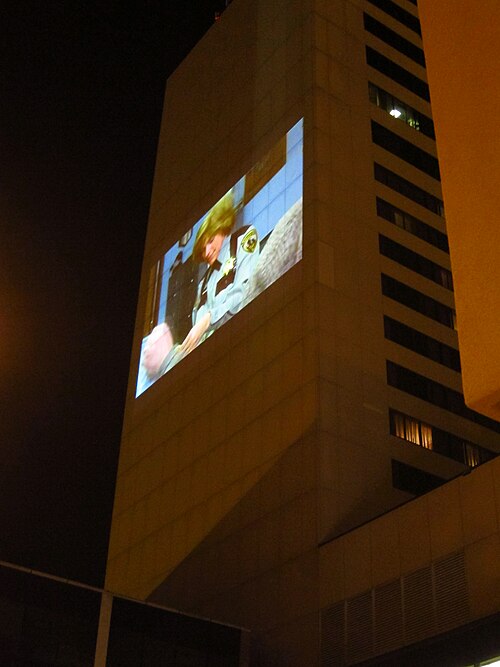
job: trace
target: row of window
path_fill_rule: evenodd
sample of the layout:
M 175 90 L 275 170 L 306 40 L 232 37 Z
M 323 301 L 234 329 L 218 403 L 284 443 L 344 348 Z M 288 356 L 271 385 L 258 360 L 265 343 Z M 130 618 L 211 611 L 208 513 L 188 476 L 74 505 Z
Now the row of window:
M 457 436 L 401 412 L 389 409 L 390 430 L 391 434 L 406 441 L 437 453 L 466 465 L 472 468 L 494 458 L 497 454 Z
M 406 415 L 391 410 L 390 419 L 391 433 L 410 442 L 435 451 L 473 467 L 494 456 L 486 450 Z M 466 407 L 462 394 L 389 361 L 387 365 L 387 380 L 389 384 L 450 411 L 495 430 L 500 431 L 500 425 Z M 455 370 L 460 372 L 460 358 L 457 350 L 386 316 L 384 316 L 384 330 L 386 338 Z M 372 140 L 378 145 L 433 177 L 440 180 L 438 159 L 372 120 Z M 451 308 L 387 276 L 382 275 L 382 293 L 450 327 L 455 327 L 455 313 Z M 450 271 L 384 236 L 379 234 L 380 253 L 452 291 L 453 285 Z M 369 83 L 370 101 L 397 118 L 434 139 L 435 135 L 432 120 L 373 84 Z M 447 236 L 377 198 L 377 214 L 406 229 L 443 250 L 448 251 Z M 441 216 L 444 212 L 441 201 L 381 166 L 375 164 L 375 179 Z M 402 463 L 392 460 L 393 486 L 417 495 L 437 487 L 445 480 Z M 429 100 L 427 84 L 367 46 L 366 55 L 368 64 L 425 99 Z M 424 67 L 425 59 L 421 49 L 369 15 L 364 13 L 364 26 L 366 30 Z M 381 9 L 420 34 L 420 26 L 417 19 L 390 0 L 368 0 Z
M 425 58 L 423 50 L 391 29 L 364 12 L 363 17 L 365 30 L 370 33 L 415 62 L 425 68 Z
M 440 454 L 464 464 L 472 468 L 494 458 L 496 454 L 486 449 L 448 432 L 397 411 L 390 410 L 390 429 L 392 434 L 407 441 Z
M 427 83 L 404 68 L 392 61 L 369 46 L 365 46 L 365 51 L 367 64 L 381 73 L 412 92 L 426 101 L 430 101 L 430 97 L 429 88 Z
M 409 12 L 408 12 L 391 0 L 367 0 L 373 5 L 380 9 L 407 27 L 414 32 L 421 36 L 421 28 L 419 19 Z
M 387 316 L 384 316 L 384 332 L 385 338 L 432 360 L 453 370 L 460 372 L 461 369 L 460 358 L 458 350 L 412 328 Z
M 473 467 L 493 457 L 494 453 L 400 412 L 390 410 L 390 433 L 395 436 Z M 462 394 L 390 361 L 387 361 L 387 383 L 392 386 L 500 433 L 500 425 L 465 406 Z M 460 372 L 460 357 L 456 349 L 389 317 L 384 315 L 384 334 L 387 339 L 456 371 Z M 451 328 L 455 328 L 455 310 L 412 288 L 382 273 L 382 290 L 383 294 Z M 440 179 L 438 159 L 373 120 L 371 124 L 372 140 L 376 144 L 436 179 Z M 387 237 L 379 234 L 379 247 L 381 254 L 448 289 L 453 290 L 452 275 L 450 271 Z M 369 82 L 369 100 L 380 108 L 431 138 L 435 138 L 434 126 L 431 119 L 377 86 Z M 449 252 L 447 235 L 377 197 L 377 214 L 445 252 Z M 444 217 L 443 201 L 380 165 L 374 164 L 375 179 L 436 214 Z M 367 64 L 429 102 L 429 89 L 425 82 L 370 47 L 366 47 Z M 393 487 L 418 495 L 434 489 L 446 480 L 398 461 L 392 460 Z M 364 26 L 366 30 L 420 65 L 425 66 L 424 52 L 420 48 L 371 16 L 364 13 Z M 420 35 L 419 20 L 390 0 L 367 0 Z
M 433 490 L 443 484 L 446 480 L 430 473 L 425 472 L 412 466 L 393 459 L 391 460 L 392 474 L 392 484 L 394 488 L 411 494 L 417 496 L 422 495 Z
M 376 201 L 377 215 L 405 230 L 417 237 L 449 254 L 449 248 L 447 236 L 433 227 L 421 221 L 391 204 L 382 199 L 377 196 Z
M 444 208 L 443 201 L 395 173 L 377 163 L 374 163 L 374 176 L 376 180 L 432 212 L 444 218 Z
M 393 117 L 405 123 L 414 129 L 435 140 L 435 134 L 433 121 L 429 117 L 415 109 L 381 88 L 370 82 L 369 83 L 369 98 L 371 102 L 388 113 Z
M 456 315 L 455 310 L 449 307 L 421 292 L 389 276 L 382 274 L 381 278 L 382 294 L 411 309 L 452 329 L 456 329 Z
M 438 161 L 435 157 L 406 140 L 401 137 L 387 128 L 372 120 L 371 124 L 372 138 L 373 142 L 403 160 L 420 170 L 426 173 L 436 180 L 440 180 L 440 174 Z
M 445 268 L 387 237 L 379 234 L 379 249 L 381 254 L 438 284 L 453 292 L 453 283 L 451 271 Z
M 465 405 L 464 398 L 461 393 L 390 361 L 386 361 L 387 381 L 389 385 L 439 407 L 499 433 L 500 433 L 500 423 L 493 420 L 472 410 Z

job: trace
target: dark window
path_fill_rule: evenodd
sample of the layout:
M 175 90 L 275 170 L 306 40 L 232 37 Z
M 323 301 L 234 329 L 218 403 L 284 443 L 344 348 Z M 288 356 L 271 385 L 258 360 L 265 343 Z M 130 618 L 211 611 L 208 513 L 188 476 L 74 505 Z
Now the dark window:
M 409 465 L 396 460 L 392 460 L 392 481 L 393 487 L 399 490 L 407 492 L 417 496 L 424 494 L 442 485 L 446 480 Z
M 366 49 L 366 58 L 367 64 L 394 81 L 417 95 L 426 101 L 430 101 L 430 97 L 428 84 L 399 65 L 398 65 L 372 48 L 367 46 Z
M 493 420 L 472 410 L 465 405 L 463 396 L 461 393 L 390 361 L 387 361 L 387 381 L 389 385 L 446 410 L 492 430 L 500 434 L 500 423 Z
M 374 176 L 376 180 L 436 214 L 444 218 L 444 208 L 442 200 L 441 200 L 422 189 L 386 168 L 374 162 Z
M 464 464 L 472 468 L 494 458 L 497 454 L 443 430 L 400 412 L 389 409 L 390 430 L 391 434 L 413 444 L 435 452 Z
M 149 667 L 153 665 L 169 665 L 237 667 L 240 653 L 240 631 L 235 628 L 228 627 L 127 600 L 114 598 L 108 647 L 107 666 L 112 667 Z
M 421 239 L 447 253 L 449 253 L 449 249 L 447 236 L 443 233 L 378 197 L 376 199 L 377 215 L 381 217 Z
M 372 4 L 394 18 L 401 23 L 416 33 L 421 37 L 421 28 L 419 19 L 402 8 L 397 4 L 391 0 L 367 0 Z
M 382 235 L 379 235 L 379 245 L 380 253 L 385 256 L 415 272 L 444 287 L 449 290 L 453 290 L 452 272 L 400 244 Z
M 371 125 L 373 142 L 393 154 L 434 178 L 440 181 L 439 164 L 436 158 L 378 123 L 372 120 Z
M 383 295 L 388 297 L 450 328 L 455 328 L 456 318 L 455 310 L 413 288 L 406 285 L 389 276 L 382 274 L 381 279 L 382 291 Z
M 385 338 L 441 364 L 458 372 L 461 370 L 459 352 L 454 348 L 443 343 L 389 317 L 384 316 L 384 330 Z
M 388 113 L 393 117 L 407 124 L 407 125 L 433 139 L 435 139 L 435 134 L 433 121 L 428 117 L 379 87 L 369 82 L 369 98 L 371 102 Z
M 381 40 L 418 64 L 425 67 L 425 59 L 423 50 L 418 47 L 382 23 L 378 21 L 368 14 L 364 13 L 364 29 L 369 32 Z

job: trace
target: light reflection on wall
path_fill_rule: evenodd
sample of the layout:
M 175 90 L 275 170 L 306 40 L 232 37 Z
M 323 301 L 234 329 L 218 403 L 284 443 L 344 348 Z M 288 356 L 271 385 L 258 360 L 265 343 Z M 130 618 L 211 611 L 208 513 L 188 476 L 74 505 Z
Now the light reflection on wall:
M 136 388 L 136 397 L 140 395 L 300 260 L 302 255 L 303 129 L 303 122 L 301 118 L 248 173 L 244 176 L 190 229 L 162 256 L 150 270 L 143 335 Z

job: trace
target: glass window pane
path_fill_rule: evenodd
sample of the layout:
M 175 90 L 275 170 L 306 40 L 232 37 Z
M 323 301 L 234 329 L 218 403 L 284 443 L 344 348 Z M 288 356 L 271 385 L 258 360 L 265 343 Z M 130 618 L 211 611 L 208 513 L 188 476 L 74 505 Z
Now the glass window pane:
M 432 429 L 431 427 L 425 424 L 421 424 L 422 445 L 424 448 L 431 449 L 433 448 Z
M 469 443 L 465 443 L 465 464 L 472 468 L 480 464 L 479 453 L 476 447 L 475 447 Z
M 407 417 L 406 420 L 406 439 L 410 442 L 419 445 L 421 444 L 419 429 L 419 422 Z
M 393 434 L 400 438 L 405 439 L 405 419 L 403 415 L 396 413 L 392 413 L 393 423 Z

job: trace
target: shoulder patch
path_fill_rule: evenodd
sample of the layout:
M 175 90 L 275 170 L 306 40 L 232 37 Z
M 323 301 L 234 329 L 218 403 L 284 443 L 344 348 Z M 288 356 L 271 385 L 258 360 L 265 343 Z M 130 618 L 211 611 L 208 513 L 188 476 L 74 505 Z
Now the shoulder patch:
M 258 237 L 255 228 L 250 228 L 243 237 L 241 242 L 241 246 L 245 252 L 249 253 L 253 253 L 256 249 Z

